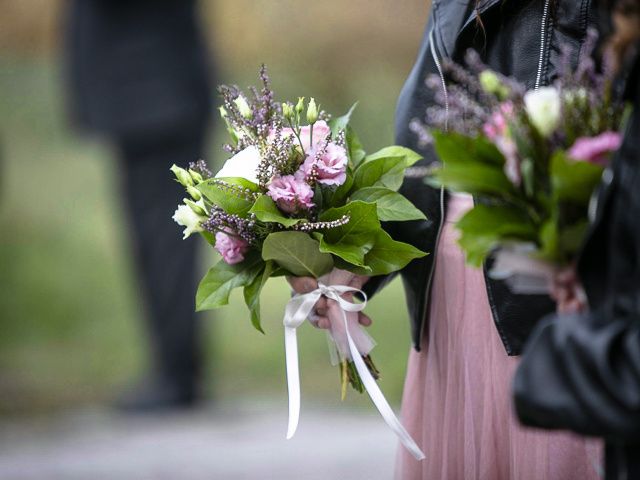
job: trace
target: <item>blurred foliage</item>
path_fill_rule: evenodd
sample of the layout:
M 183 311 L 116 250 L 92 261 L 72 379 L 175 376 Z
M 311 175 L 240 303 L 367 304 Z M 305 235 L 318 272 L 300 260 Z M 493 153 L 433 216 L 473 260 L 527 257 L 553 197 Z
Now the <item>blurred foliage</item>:
M 124 382 L 143 370 L 147 349 L 131 254 L 129 250 L 125 214 L 119 197 L 118 170 L 107 145 L 77 137 L 70 129 L 65 114 L 59 42 L 64 3 L 60 0 L 0 0 L 0 217 L 0 414 L 48 409 L 81 403 L 107 401 Z M 327 110 L 340 114 L 355 100 L 361 101 L 353 123 L 370 151 L 392 142 L 394 102 L 415 57 L 429 5 L 419 0 L 390 1 L 372 0 L 305 2 L 290 0 L 226 0 L 201 2 L 203 20 L 218 70 L 218 80 L 246 85 L 255 82 L 259 63 L 267 63 L 280 98 L 313 94 Z M 206 323 L 204 343 L 209 354 L 207 384 L 217 397 L 283 397 L 286 393 L 281 318 L 289 292 L 283 283 L 273 282 L 263 294 L 265 337 L 253 331 L 240 298 L 233 298 L 231 307 L 200 319 Z M 400 286 L 397 281 L 370 304 L 368 310 L 375 322 L 370 331 L 379 344 L 373 355 L 383 374 L 382 385 L 392 401 L 399 401 L 409 343 L 409 328 Z M 300 341 L 303 396 L 330 405 L 339 403 L 338 369 L 330 366 L 324 335 L 306 324 L 301 330 Z M 219 146 L 223 140 L 218 130 L 212 142 L 209 161 L 222 161 Z M 348 405 L 366 405 L 368 399 L 351 396 Z M 214 259 L 206 252 L 202 269 Z

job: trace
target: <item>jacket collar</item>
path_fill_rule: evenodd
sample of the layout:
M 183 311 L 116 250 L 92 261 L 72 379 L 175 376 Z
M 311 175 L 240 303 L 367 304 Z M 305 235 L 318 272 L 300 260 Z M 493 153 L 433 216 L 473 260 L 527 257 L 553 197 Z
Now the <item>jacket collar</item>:
M 481 0 L 476 8 L 474 8 L 475 0 L 434 0 L 433 5 L 434 15 L 436 19 L 435 26 L 440 49 L 442 54 L 450 58 L 453 56 L 456 41 L 461 31 L 463 30 L 475 20 L 477 14 L 481 14 L 498 4 L 502 0 Z

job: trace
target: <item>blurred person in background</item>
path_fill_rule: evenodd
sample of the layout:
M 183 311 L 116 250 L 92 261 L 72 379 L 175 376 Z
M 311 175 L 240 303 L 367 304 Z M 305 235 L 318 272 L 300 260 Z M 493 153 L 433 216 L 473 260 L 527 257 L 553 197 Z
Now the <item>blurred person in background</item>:
M 210 117 L 210 86 L 212 80 L 205 43 L 198 24 L 196 0 L 69 0 L 65 29 L 68 90 L 73 121 L 83 131 L 103 138 L 113 147 L 118 158 L 123 179 L 122 192 L 128 215 L 130 234 L 140 282 L 139 298 L 144 302 L 148 330 L 152 346 L 152 366 L 147 376 L 119 399 L 117 406 L 130 412 L 192 405 L 199 395 L 197 386 L 201 365 L 198 325 L 194 310 L 196 240 L 183 241 L 171 217 L 182 196 L 181 187 L 172 180 L 169 169 L 173 163 L 184 165 L 202 158 Z

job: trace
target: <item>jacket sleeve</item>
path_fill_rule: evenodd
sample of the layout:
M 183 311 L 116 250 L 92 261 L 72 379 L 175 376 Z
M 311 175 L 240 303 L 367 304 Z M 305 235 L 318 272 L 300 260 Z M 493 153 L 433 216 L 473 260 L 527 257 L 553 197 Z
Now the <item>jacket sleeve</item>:
M 516 410 L 521 421 L 527 425 L 553 429 L 568 429 L 582 434 L 616 438 L 624 440 L 637 439 L 640 434 L 640 318 L 611 318 L 601 312 L 596 311 L 580 315 L 546 317 L 533 335 L 525 351 L 515 377 L 514 388 Z

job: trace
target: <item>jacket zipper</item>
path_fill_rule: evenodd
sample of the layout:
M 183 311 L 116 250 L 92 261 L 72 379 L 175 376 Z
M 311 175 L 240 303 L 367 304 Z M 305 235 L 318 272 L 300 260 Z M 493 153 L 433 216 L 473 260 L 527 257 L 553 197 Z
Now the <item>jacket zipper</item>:
M 445 130 L 448 130 L 448 118 L 449 110 L 448 93 L 442 67 L 436 51 L 433 33 L 435 28 L 435 24 L 429 35 L 430 49 L 431 53 L 439 74 L 442 86 L 445 103 Z M 430 291 L 435 271 L 436 263 L 435 251 L 432 265 L 426 287 L 423 310 L 421 313 L 421 323 L 418 340 L 419 344 L 422 340 L 427 321 L 427 311 L 429 304 Z M 440 187 L 440 214 L 441 216 L 435 243 L 435 249 L 437 250 L 445 218 L 444 195 L 444 187 Z
M 539 90 L 542 77 L 542 73 L 546 46 L 546 34 L 548 19 L 549 12 L 550 0 L 545 0 L 543 11 L 542 21 L 541 26 L 541 33 L 540 52 L 536 78 L 534 88 L 535 90 Z

